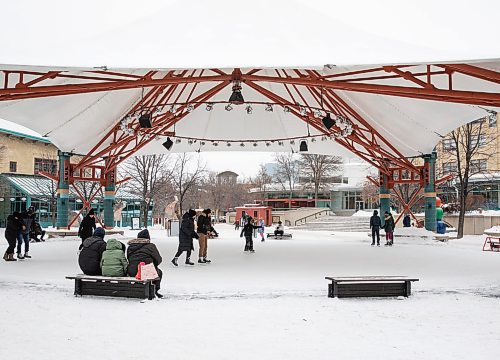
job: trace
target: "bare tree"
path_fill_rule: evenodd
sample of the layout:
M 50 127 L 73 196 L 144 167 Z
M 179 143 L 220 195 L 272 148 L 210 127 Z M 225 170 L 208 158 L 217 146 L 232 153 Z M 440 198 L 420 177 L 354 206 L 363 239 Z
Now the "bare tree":
M 148 211 L 153 203 L 153 199 L 161 192 L 160 184 L 171 175 L 167 165 L 169 157 L 165 155 L 147 155 L 145 156 L 137 156 L 130 159 L 123 164 L 122 169 L 125 175 L 132 177 L 125 186 L 131 192 L 141 196 L 141 209 L 144 226 L 147 227 Z
M 302 175 L 308 178 L 313 187 L 315 196 L 315 206 L 318 207 L 318 193 L 320 188 L 325 185 L 332 182 L 332 176 L 342 170 L 342 157 L 338 156 L 334 156 L 313 154 L 301 154 L 301 157 L 299 161 L 300 170 Z
M 363 182 L 362 186 L 361 195 L 362 200 L 366 203 L 372 203 L 377 204 L 377 208 L 378 207 L 379 201 L 379 187 L 374 184 L 374 183 L 367 179 Z
M 178 193 L 179 209 L 180 214 L 182 215 L 184 206 L 186 202 L 188 191 L 197 189 L 205 175 L 205 166 L 201 161 L 199 157 L 195 160 L 192 155 L 185 153 L 177 155 L 173 168 L 171 176 L 171 180 Z
M 488 161 L 496 152 L 496 144 L 497 138 L 495 133 L 488 131 L 488 117 L 467 124 L 451 132 L 447 138 L 443 141 L 443 146 L 447 144 L 444 152 L 442 156 L 445 169 L 439 169 L 446 173 L 455 173 L 456 177 L 456 184 L 458 192 L 459 213 L 458 232 L 458 238 L 463 238 L 463 232 L 467 199 L 472 189 L 470 185 L 470 177 L 476 174 L 488 174 L 487 165 Z
M 214 210 L 213 213 L 218 217 L 220 212 L 227 211 L 235 206 L 242 205 L 250 200 L 249 188 L 250 184 L 249 183 L 233 181 L 225 181 L 218 178 L 216 173 L 210 172 L 203 183 L 202 187 L 205 191 L 202 195 L 202 203 Z
M 291 201 L 294 187 L 297 176 L 297 161 L 293 153 L 275 153 L 275 160 L 278 166 L 276 173 L 276 178 L 277 182 L 281 184 L 284 190 L 289 190 L 289 208 L 291 208 Z
M 268 174 L 266 169 L 264 165 L 262 164 L 261 163 L 258 174 L 252 179 L 251 178 L 251 183 L 257 187 L 259 188 L 259 193 L 261 194 L 263 203 L 265 199 L 266 189 L 266 188 L 272 181 L 272 177 Z

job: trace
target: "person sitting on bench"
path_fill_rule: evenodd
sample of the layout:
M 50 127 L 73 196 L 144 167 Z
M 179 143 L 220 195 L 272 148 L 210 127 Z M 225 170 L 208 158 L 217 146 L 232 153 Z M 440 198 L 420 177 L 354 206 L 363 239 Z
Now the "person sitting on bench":
M 147 264 L 153 263 L 157 271 L 159 278 L 153 282 L 155 285 L 155 293 L 158 298 L 162 298 L 164 296 L 159 293 L 162 276 L 162 271 L 157 267 L 162 263 L 162 258 L 155 244 L 151 243 L 149 231 L 146 228 L 138 233 L 137 238 L 129 241 L 127 251 L 128 267 L 127 272 L 129 276 L 134 277 L 137 275 L 139 262 Z
M 279 221 L 274 232 L 274 235 L 277 236 L 283 236 L 284 234 L 284 228 L 281 221 Z
M 103 228 L 99 227 L 94 232 L 92 236 L 84 240 L 79 256 L 79 265 L 84 274 L 89 275 L 101 275 L 101 261 L 102 255 L 106 249 L 106 242 L 104 241 L 105 231 Z

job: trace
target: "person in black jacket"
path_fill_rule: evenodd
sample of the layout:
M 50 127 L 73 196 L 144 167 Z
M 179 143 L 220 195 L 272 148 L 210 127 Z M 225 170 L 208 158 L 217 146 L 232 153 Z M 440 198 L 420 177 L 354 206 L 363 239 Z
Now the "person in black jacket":
M 88 213 L 83 219 L 80 224 L 78 235 L 81 238 L 82 242 L 82 246 L 84 241 L 84 240 L 92 236 L 93 233 L 96 229 L 96 225 L 94 209 L 90 209 Z
M 162 261 L 162 258 L 155 244 L 150 242 L 150 235 L 148 230 L 144 229 L 138 233 L 137 238 L 128 242 L 127 256 L 128 264 L 127 272 L 129 276 L 136 277 L 138 270 L 138 266 L 142 261 L 146 264 L 153 263 L 159 276 L 158 280 L 152 281 L 155 285 L 155 293 L 158 298 L 162 298 L 164 296 L 159 293 L 162 276 L 162 271 L 158 268 Z
M 183 251 L 186 251 L 186 259 L 185 264 L 190 265 L 195 265 L 190 260 L 191 251 L 194 250 L 193 243 L 193 238 L 199 239 L 198 235 L 194 229 L 194 218 L 196 215 L 196 210 L 191 209 L 183 215 L 180 228 L 179 235 L 179 245 L 178 250 L 171 262 L 173 265 L 178 266 L 177 261 Z
M 395 226 L 393 215 L 386 211 L 384 214 L 384 229 L 386 236 L 386 242 L 385 246 L 392 246 L 393 244 L 393 234 Z
M 198 263 L 211 263 L 211 260 L 207 259 L 208 239 L 211 233 L 217 235 L 218 234 L 213 227 L 210 215 L 211 213 L 211 209 L 207 209 L 203 210 L 202 214 L 198 215 L 197 226 L 197 231 L 199 242 L 199 258 Z
M 403 219 L 403 227 L 411 227 L 411 219 L 409 214 L 405 214 L 405 215 Z
M 29 207 L 27 211 L 23 211 L 21 215 L 21 219 L 24 225 L 22 229 L 18 234 L 17 255 L 18 259 L 31 258 L 29 254 L 29 233 L 31 230 L 32 224 L 35 218 L 34 209 L 33 207 Z M 21 252 L 23 241 L 24 243 L 24 256 Z
M 370 221 L 370 226 L 372 233 L 372 241 L 371 245 L 374 246 L 375 244 L 375 235 L 377 238 L 377 246 L 380 246 L 380 234 L 381 220 L 379 216 L 378 217 L 378 212 L 379 211 L 375 210 L 373 212 L 373 216 L 371 216 Z
M 79 256 L 79 265 L 84 274 L 89 275 L 101 275 L 101 270 L 100 263 L 103 253 L 106 249 L 106 242 L 104 241 L 105 231 L 103 228 L 99 227 L 94 232 L 94 234 L 83 242 Z
M 255 252 L 253 248 L 253 229 L 257 229 L 262 227 L 260 226 L 253 225 L 254 221 L 252 217 L 247 217 L 247 221 L 242 230 L 240 236 L 241 237 L 245 236 L 245 240 L 246 240 L 244 251 L 249 251 L 253 254 Z
M 24 225 L 21 219 L 21 214 L 18 212 L 13 212 L 13 214 L 7 217 L 7 223 L 5 233 L 5 237 L 9 245 L 4 255 L 3 259 L 7 261 L 15 261 L 18 260 L 14 258 L 14 250 L 16 246 L 16 242 L 19 234 L 21 232 Z

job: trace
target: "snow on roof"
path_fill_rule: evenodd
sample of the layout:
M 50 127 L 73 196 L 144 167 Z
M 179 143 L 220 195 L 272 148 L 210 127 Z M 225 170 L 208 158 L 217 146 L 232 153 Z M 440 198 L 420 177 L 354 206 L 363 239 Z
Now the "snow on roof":
M 24 175 L 2 174 L 0 175 L 6 179 L 9 183 L 25 195 L 34 196 L 50 197 L 57 187 L 52 180 L 41 176 Z M 140 196 L 135 195 L 123 189 L 118 188 L 116 195 L 117 198 L 130 199 L 140 199 Z M 70 186 L 70 194 L 76 197 L 78 197 L 77 193 Z
M 51 142 L 48 139 L 44 138 L 38 133 L 26 127 L 10 121 L 5 120 L 0 118 L 0 132 L 14 135 L 22 137 L 26 137 L 31 139 L 49 143 Z

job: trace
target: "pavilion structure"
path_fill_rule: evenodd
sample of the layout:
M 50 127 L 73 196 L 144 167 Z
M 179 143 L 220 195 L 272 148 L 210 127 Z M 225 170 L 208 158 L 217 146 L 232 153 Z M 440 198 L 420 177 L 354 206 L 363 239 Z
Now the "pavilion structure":
M 379 169 L 379 178 L 371 180 L 379 187 L 381 212 L 389 210 L 391 190 L 395 184 L 414 183 L 425 190 L 425 227 L 431 231 L 436 228 L 435 186 L 446 179 L 436 179 L 434 147 L 440 138 L 459 126 L 486 116 L 500 107 L 500 60 L 343 66 L 326 65 L 321 67 L 271 68 L 122 69 L 94 68 L 70 68 L 0 65 L 0 117 L 28 127 L 48 138 L 61 149 L 59 174 L 54 180 L 58 181 L 58 226 L 68 226 L 66 206 L 69 188 L 76 180 L 97 181 L 105 188 L 104 225 L 113 227 L 113 202 L 117 182 L 116 167 L 133 155 L 194 151 L 280 151 L 337 155 L 350 152 Z M 408 212 L 416 197 L 407 203 L 400 198 L 404 210 Z M 423 165 L 416 165 L 408 158 L 422 156 Z M 80 155 L 76 161 L 71 160 L 72 155 Z M 87 209 L 91 202 L 83 200 Z

